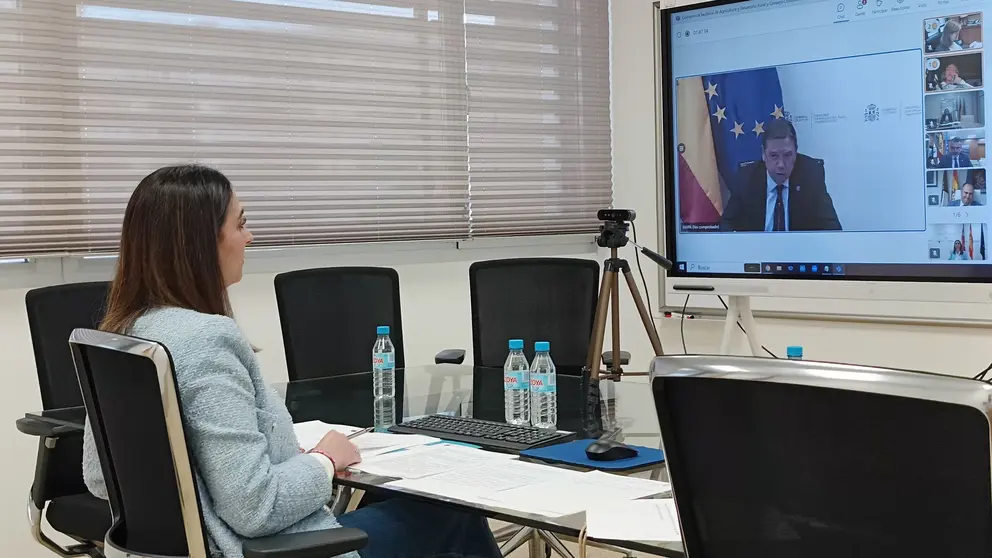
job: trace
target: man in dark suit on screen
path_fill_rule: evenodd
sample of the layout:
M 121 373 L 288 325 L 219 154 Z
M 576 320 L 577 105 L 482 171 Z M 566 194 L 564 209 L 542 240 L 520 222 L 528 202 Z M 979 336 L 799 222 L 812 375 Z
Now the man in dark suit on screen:
M 741 170 L 741 180 L 731 196 L 723 214 L 722 229 L 726 231 L 760 231 L 775 232 L 841 230 L 841 226 L 825 184 L 825 174 L 822 161 L 798 153 L 798 143 L 795 129 L 789 120 L 777 119 L 769 122 L 762 137 L 762 160 Z
M 968 155 L 963 152 L 963 140 L 958 137 L 952 137 L 948 143 L 948 152 L 944 154 L 940 160 L 938 168 L 944 169 L 961 168 L 969 168 L 973 166 Z

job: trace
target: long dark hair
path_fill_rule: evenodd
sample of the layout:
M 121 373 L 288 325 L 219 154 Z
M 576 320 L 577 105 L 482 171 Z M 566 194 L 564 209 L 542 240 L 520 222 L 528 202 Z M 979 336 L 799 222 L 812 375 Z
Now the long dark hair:
M 175 306 L 209 314 L 232 315 L 219 261 L 218 248 L 219 235 L 233 194 L 232 184 L 220 171 L 200 165 L 181 165 L 161 168 L 144 178 L 133 192 L 124 215 L 117 268 L 110 290 L 106 315 L 100 326 L 102 330 L 124 334 L 145 311 L 160 306 Z
M 951 39 L 951 35 L 956 32 L 960 32 L 962 27 L 957 21 L 949 20 L 945 24 L 941 32 L 940 40 L 940 44 L 946 48 L 948 48 L 954 43 Z

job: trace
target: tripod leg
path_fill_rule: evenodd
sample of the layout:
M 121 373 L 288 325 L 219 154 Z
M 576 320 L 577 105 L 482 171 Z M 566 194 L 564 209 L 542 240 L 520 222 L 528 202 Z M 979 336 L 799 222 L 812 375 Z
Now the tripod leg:
M 616 272 L 604 271 L 601 285 L 593 327 L 592 337 L 587 358 L 587 366 L 593 379 L 598 378 L 602 351 L 605 335 L 606 319 L 612 288 L 617 280 Z
M 660 338 L 650 313 L 645 305 L 640 293 L 633 275 L 628 269 L 623 274 L 645 330 L 649 338 L 656 356 L 663 356 L 664 354 Z
M 621 370 L 620 353 L 621 348 L 620 337 L 620 311 L 619 294 L 620 288 L 619 281 L 613 280 L 611 288 L 611 309 L 612 329 L 611 333 L 612 341 L 612 353 L 613 357 L 610 372 L 616 375 Z

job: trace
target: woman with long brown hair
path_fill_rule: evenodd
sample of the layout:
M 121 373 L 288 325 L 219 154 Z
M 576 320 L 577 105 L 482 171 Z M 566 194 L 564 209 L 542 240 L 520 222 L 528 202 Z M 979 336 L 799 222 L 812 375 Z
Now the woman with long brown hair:
M 214 557 L 242 558 L 242 541 L 249 538 L 346 526 L 359 528 L 369 533 L 369 545 L 361 551 L 362 558 L 446 555 L 487 558 L 501 555 L 484 518 L 400 499 L 388 500 L 336 518 L 328 509 L 334 475 L 361 460 L 356 447 L 342 435 L 330 431 L 310 453 L 301 452 L 287 408 L 263 379 L 253 348 L 233 320 L 226 288 L 241 280 L 246 247 L 251 241 L 243 209 L 226 177 L 218 171 L 198 164 L 162 168 L 143 179 L 133 193 L 124 215 L 118 264 L 101 329 L 158 341 L 168 348 L 173 359 L 187 433 L 195 461 L 204 519 Z M 108 498 L 92 433 L 87 423 L 84 439 L 84 479 L 91 492 L 104 499 Z
M 936 51 L 941 52 L 947 51 L 962 50 L 962 47 L 959 43 L 959 38 L 962 27 L 958 21 L 952 20 L 948 20 L 944 25 L 940 34 L 940 39 Z

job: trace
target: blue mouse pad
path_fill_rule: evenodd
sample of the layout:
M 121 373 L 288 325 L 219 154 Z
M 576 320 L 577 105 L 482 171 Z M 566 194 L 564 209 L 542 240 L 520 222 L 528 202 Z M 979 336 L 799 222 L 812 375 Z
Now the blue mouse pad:
M 597 461 L 591 460 L 586 456 L 585 449 L 596 440 L 590 439 L 584 439 L 520 452 L 521 456 L 553 463 L 559 463 L 606 471 L 623 471 L 640 468 L 665 462 L 662 450 L 655 448 L 631 445 L 630 447 L 638 449 L 638 453 L 636 457 L 612 461 Z

